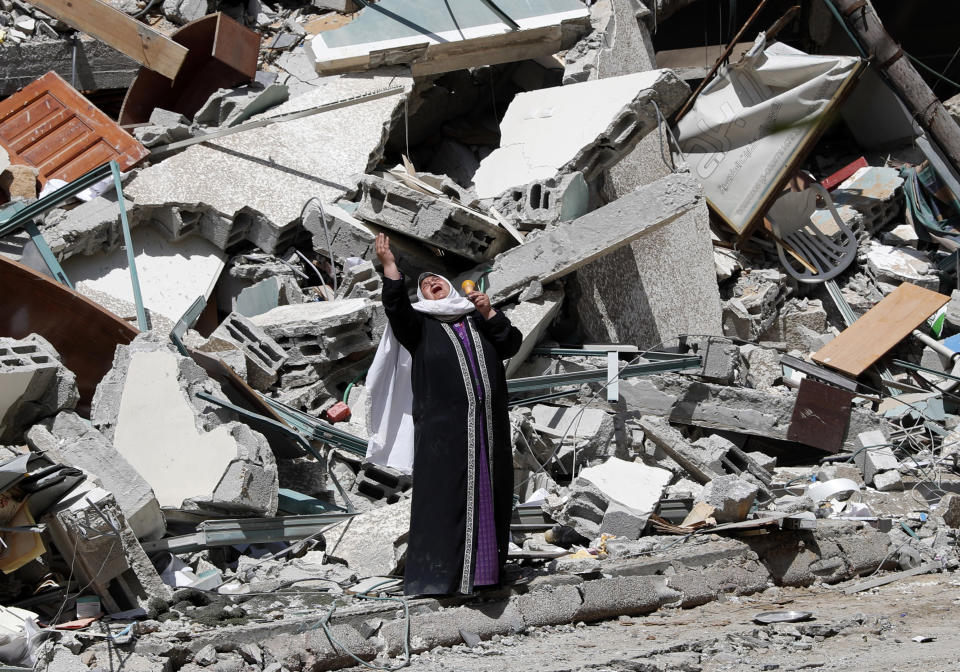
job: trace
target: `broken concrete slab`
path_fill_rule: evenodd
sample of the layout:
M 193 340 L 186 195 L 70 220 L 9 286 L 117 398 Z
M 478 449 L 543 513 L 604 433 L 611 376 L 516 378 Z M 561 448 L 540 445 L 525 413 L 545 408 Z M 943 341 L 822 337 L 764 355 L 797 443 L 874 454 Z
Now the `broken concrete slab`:
M 93 91 L 107 89 L 126 89 L 133 81 L 141 66 L 132 59 L 102 42 L 81 34 L 76 42 L 69 39 L 55 40 L 31 40 L 18 44 L 5 42 L 0 45 L 0 96 L 8 96 L 52 70 L 69 81 L 76 71 L 76 89 L 86 91 Z
M 523 339 L 519 350 L 506 365 L 506 374 L 508 378 L 512 376 L 521 364 L 525 362 L 535 347 L 543 338 L 547 329 L 559 312 L 562 306 L 564 294 L 561 286 L 558 289 L 547 291 L 537 298 L 527 301 L 523 301 L 516 305 L 505 309 L 504 313 L 508 318 L 513 326 L 517 327 L 521 332 Z
M 573 221 L 560 224 L 529 239 L 522 245 L 497 256 L 488 277 L 489 293 L 492 302 L 499 303 L 518 294 L 535 280 L 545 284 L 577 269 L 597 258 L 669 223 L 701 204 L 701 195 L 699 186 L 692 176 L 677 174 L 665 177 L 618 200 Z
M 92 406 L 91 418 L 95 427 L 112 440 L 115 448 L 139 473 L 144 474 L 153 488 L 161 507 L 223 514 L 273 516 L 276 511 L 278 500 L 277 469 L 274 456 L 265 438 L 244 424 L 231 420 L 232 413 L 194 397 L 198 391 L 207 391 L 221 398 L 225 396 L 218 385 L 191 359 L 183 357 L 161 335 L 151 333 L 139 335 L 130 345 L 117 347 L 113 367 L 98 386 Z
M 143 305 L 152 312 L 163 316 L 172 323 L 176 323 L 200 295 L 208 299 L 225 264 L 225 254 L 208 241 L 194 235 L 173 243 L 151 228 L 139 227 L 131 233 L 135 251 L 135 260 Z M 62 263 L 64 271 L 74 284 L 77 291 L 98 303 L 101 295 L 107 295 L 123 303 L 134 305 L 134 296 L 126 250 L 117 247 L 110 253 L 92 256 L 74 256 Z
M 57 352 L 43 339 L 35 335 L 21 340 L 0 337 L 0 442 L 7 444 L 19 443 L 29 427 L 40 419 L 55 415 L 61 411 L 75 408 L 79 398 L 75 375 L 61 364 Z
M 477 195 L 481 199 L 496 197 L 509 189 L 565 173 L 581 171 L 587 183 L 628 153 L 641 138 L 657 126 L 657 113 L 651 102 L 655 100 L 664 115 L 669 115 L 679 107 L 689 94 L 689 88 L 669 70 L 656 70 L 647 72 L 518 94 L 511 103 L 501 123 L 501 146 L 483 160 L 473 179 Z
M 505 247 L 510 234 L 492 218 L 445 198 L 432 196 L 398 182 L 371 175 L 362 175 L 358 182 L 360 200 L 354 214 L 359 218 L 390 230 L 395 231 L 477 262 L 490 258 Z
M 291 364 L 299 360 L 312 364 L 328 364 L 354 353 L 372 349 L 378 336 L 375 323 L 377 305 L 369 299 L 346 299 L 281 306 L 250 318 L 251 322 L 260 328 L 291 356 Z
M 393 574 L 405 551 L 405 540 L 409 529 L 410 517 L 410 499 L 406 496 L 396 503 L 380 507 L 354 517 L 345 528 L 335 528 L 330 532 L 325 534 L 328 554 L 346 561 L 350 568 L 362 577 L 373 576 L 387 576 Z
M 716 468 L 720 456 L 707 454 L 695 447 L 682 435 L 680 431 L 670 425 L 665 419 L 656 417 L 641 417 L 637 422 L 647 440 L 651 442 L 671 460 L 688 472 L 690 476 L 700 484 L 705 484 L 723 474 L 722 470 Z
M 532 417 L 538 428 L 543 428 L 559 441 L 563 439 L 563 444 L 558 451 L 557 459 L 570 464 L 575 452 L 579 463 L 592 464 L 611 455 L 615 449 L 614 434 L 615 429 L 613 417 L 601 409 L 586 407 L 562 407 L 546 405 L 537 405 L 532 408 Z
M 860 444 L 859 448 L 854 457 L 854 462 L 861 471 L 865 483 L 872 484 L 875 478 L 879 473 L 892 470 L 896 471 L 900 466 L 899 461 L 894 454 L 889 442 L 881 432 L 875 430 L 868 432 L 863 432 L 857 437 Z
M 389 128 L 396 115 L 402 114 L 404 93 L 312 116 L 253 129 L 191 147 L 141 171 L 125 189 L 125 194 L 137 203 L 140 217 L 155 218 L 172 209 L 208 215 L 200 233 L 222 248 L 245 239 L 270 253 L 289 245 L 304 202 L 313 195 L 329 202 L 351 189 L 351 176 L 372 168 L 380 159 Z M 319 80 L 314 89 L 269 111 L 270 116 L 297 112 L 390 87 L 411 86 L 410 76 L 398 69 Z
M 583 469 L 579 474 L 579 478 L 588 481 L 600 490 L 612 502 L 616 502 L 640 513 L 652 513 L 656 505 L 660 500 L 663 491 L 672 478 L 671 471 L 637 462 L 632 462 L 612 457 L 601 464 Z
M 53 462 L 80 468 L 97 479 L 102 487 L 112 493 L 137 539 L 153 540 L 161 537 L 165 531 L 165 521 L 156 497 L 149 484 L 110 443 L 107 438 L 74 413 L 65 411 L 32 427 L 26 434 L 26 441 L 31 448 L 47 456 Z
M 258 326 L 237 311 L 227 316 L 211 335 L 211 339 L 219 339 L 236 345 L 244 354 L 246 360 L 247 382 L 256 389 L 265 391 L 277 381 L 279 370 L 287 360 L 288 356 L 284 349 L 271 338 Z
M 786 440 L 797 393 L 785 390 L 782 394 L 743 388 L 708 384 L 677 375 L 662 374 L 620 382 L 620 393 L 631 412 L 665 418 L 674 423 Z M 871 411 L 854 407 L 844 438 L 844 448 L 853 451 L 860 447 L 856 437 L 862 432 L 872 430 L 884 431 L 884 419 Z M 645 417 L 641 422 L 641 427 L 647 422 Z
M 124 243 L 118 203 L 115 194 L 107 194 L 79 204 L 70 210 L 58 209 L 52 210 L 45 216 L 41 230 L 55 256 L 62 262 L 76 255 L 92 255 L 111 252 Z M 124 206 L 129 212 L 133 205 L 132 201 L 124 199 Z
M 933 291 L 939 291 L 940 281 L 935 267 L 931 262 L 928 256 L 922 252 L 906 248 L 883 245 L 872 240 L 866 252 L 867 258 L 867 266 L 874 274 L 878 281 L 898 286 L 904 282 L 908 282 Z

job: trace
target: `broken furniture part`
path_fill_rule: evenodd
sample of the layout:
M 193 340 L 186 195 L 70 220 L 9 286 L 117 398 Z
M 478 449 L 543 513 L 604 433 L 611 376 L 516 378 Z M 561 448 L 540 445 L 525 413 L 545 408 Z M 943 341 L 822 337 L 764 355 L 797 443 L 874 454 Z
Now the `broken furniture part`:
M 207 520 L 197 525 L 197 533 L 166 538 L 142 544 L 144 551 L 148 553 L 167 551 L 175 554 L 192 552 L 212 547 L 246 544 L 262 544 L 280 541 L 292 541 L 319 534 L 333 526 L 350 519 L 358 514 L 345 512 L 332 512 L 311 515 L 258 518 Z
M 80 31 L 87 33 L 123 53 L 147 68 L 172 80 L 187 63 L 188 49 L 180 44 L 109 4 L 95 0 L 30 0 L 30 4 L 34 5 Z
M 127 170 L 148 154 L 145 147 L 98 109 L 57 74 L 51 71 L 0 103 L 0 144 L 10 155 L 12 161 L 38 168 L 41 185 L 52 179 L 71 182 L 110 160 L 116 160 L 121 170 Z
M 112 613 L 138 607 L 146 607 L 151 598 L 169 599 L 171 592 L 162 581 L 129 526 L 113 495 L 105 490 L 87 485 L 79 487 L 42 517 L 62 558 L 74 558 L 74 566 L 80 580 L 93 588 L 108 613 Z
M 950 297 L 907 283 L 903 283 L 824 347 L 811 356 L 814 361 L 852 376 L 857 377 L 913 331 L 935 312 L 949 301 Z
M 80 397 L 76 410 L 82 415 L 88 414 L 96 386 L 111 367 L 116 346 L 130 343 L 138 332 L 136 328 L 78 293 L 23 265 L 0 256 L 0 275 L 4 280 L 4 291 L 0 293 L 0 332 L 15 338 L 25 338 L 32 333 L 38 334 L 48 341 L 58 352 L 65 366 L 75 374 Z
M 704 194 L 711 209 L 741 238 L 749 235 L 813 146 L 865 67 L 857 57 L 809 55 L 781 43 L 767 44 L 761 38 L 739 62 L 729 64 L 725 73 L 713 80 L 698 97 L 692 109 L 677 124 L 679 147 L 692 172 L 703 184 Z
M 170 40 L 188 50 L 182 69 L 169 74 L 143 68 L 127 91 L 119 116 L 119 123 L 123 125 L 147 123 L 153 110 L 157 107 L 192 117 L 215 91 L 221 88 L 229 88 L 253 80 L 256 73 L 260 42 L 260 35 L 243 26 L 221 12 L 202 17 L 172 32 Z
M 818 184 L 812 184 L 801 192 L 787 191 L 774 202 L 765 215 L 770 222 L 781 265 L 789 274 L 801 282 L 818 283 L 830 280 L 845 271 L 856 258 L 857 250 L 857 238 L 840 216 L 827 190 Z M 837 234 L 827 234 L 811 218 L 818 209 L 818 197 L 822 200 L 833 220 L 833 224 L 838 230 Z
M 415 77 L 474 67 L 548 56 L 571 47 L 588 26 L 589 11 L 578 0 L 496 0 L 501 11 L 492 10 L 490 3 L 471 0 L 452 0 L 442 4 L 426 3 L 415 0 L 382 0 L 375 4 L 366 4 L 353 21 L 343 27 L 319 33 L 310 40 L 307 50 L 319 74 L 332 74 L 371 69 L 384 65 L 409 64 Z
M 472 179 L 479 199 L 495 198 L 506 192 L 540 180 L 548 180 L 567 173 L 580 172 L 588 183 L 628 154 L 644 136 L 657 128 L 661 114 L 668 114 L 679 106 L 689 88 L 669 70 L 653 70 L 644 72 L 520 93 L 511 102 L 502 120 L 500 146 L 482 160 Z
M 810 378 L 804 378 L 800 384 L 788 433 L 786 439 L 834 453 L 839 452 L 846 436 L 854 393 L 848 390 L 837 388 Z

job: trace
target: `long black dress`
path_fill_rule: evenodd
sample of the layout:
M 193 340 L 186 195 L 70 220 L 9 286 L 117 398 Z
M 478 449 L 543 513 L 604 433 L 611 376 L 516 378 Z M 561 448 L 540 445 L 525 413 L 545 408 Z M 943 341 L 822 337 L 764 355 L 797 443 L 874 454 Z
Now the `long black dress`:
M 412 374 L 414 437 L 414 481 L 405 575 L 405 591 L 408 595 L 469 593 L 473 592 L 478 525 L 478 474 L 489 472 L 492 489 L 498 565 L 501 569 L 506 558 L 512 505 L 513 475 L 505 372 L 501 361 L 517 353 L 523 336 L 500 311 L 488 320 L 473 312 L 463 319 L 472 352 L 468 352 L 453 326 L 413 310 L 402 280 L 384 279 L 383 305 L 396 338 L 412 355 Z M 479 468 L 478 461 L 484 452 L 489 458 L 488 470 Z

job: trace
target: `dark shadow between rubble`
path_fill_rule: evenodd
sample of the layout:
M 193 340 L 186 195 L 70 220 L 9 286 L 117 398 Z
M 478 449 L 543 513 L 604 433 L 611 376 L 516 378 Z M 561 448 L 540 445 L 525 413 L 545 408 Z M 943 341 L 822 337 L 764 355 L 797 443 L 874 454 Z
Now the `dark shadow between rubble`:
M 203 145 L 211 149 L 225 153 L 237 158 L 250 161 L 307 180 L 313 181 L 329 187 L 341 190 L 345 192 L 350 191 L 350 187 L 328 180 L 273 162 L 207 142 L 203 143 Z

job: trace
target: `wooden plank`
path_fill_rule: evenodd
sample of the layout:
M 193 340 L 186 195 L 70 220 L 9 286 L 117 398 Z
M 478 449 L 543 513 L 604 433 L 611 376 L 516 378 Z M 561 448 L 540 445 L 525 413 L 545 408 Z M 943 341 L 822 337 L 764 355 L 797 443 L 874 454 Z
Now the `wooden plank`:
M 172 79 L 177 75 L 188 52 L 187 48 L 171 40 L 162 34 L 111 6 L 97 0 L 30 0 L 30 4 L 109 45 L 146 67 Z
M 41 185 L 53 178 L 72 181 L 91 169 L 109 160 L 116 160 L 121 170 L 128 170 L 148 153 L 145 147 L 98 109 L 54 72 L 48 72 L 14 95 L 0 102 L 0 144 L 10 155 L 12 162 L 29 165 L 38 169 Z
M 815 362 L 857 377 L 908 335 L 926 319 L 949 301 L 950 297 L 908 283 L 904 283 L 872 308 L 827 345 L 811 357 Z
M 260 35 L 221 13 L 218 14 L 212 54 L 213 58 L 252 79 L 256 74 L 260 43 Z
M 458 70 L 481 65 L 491 65 L 528 59 L 555 53 L 562 49 L 562 27 L 555 25 L 453 42 L 429 45 L 425 54 L 410 65 L 414 76 L 422 76 Z

